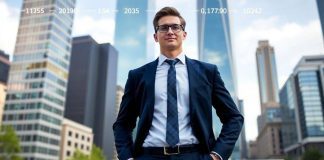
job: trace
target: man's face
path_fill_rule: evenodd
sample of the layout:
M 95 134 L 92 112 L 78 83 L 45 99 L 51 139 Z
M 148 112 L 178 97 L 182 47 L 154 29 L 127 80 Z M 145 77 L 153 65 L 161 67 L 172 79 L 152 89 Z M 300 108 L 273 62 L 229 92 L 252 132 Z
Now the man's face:
M 181 27 L 180 31 L 173 31 L 174 27 L 169 27 L 167 30 L 167 31 L 158 30 L 157 33 L 154 34 L 154 38 L 156 42 L 159 42 L 160 46 L 162 49 L 171 50 L 179 49 L 182 45 L 182 41 L 185 40 L 186 36 L 186 31 L 185 33 Z M 160 18 L 158 22 L 158 26 L 169 25 L 167 26 L 177 25 L 181 25 L 181 22 L 179 17 L 175 16 L 165 16 L 161 18 Z

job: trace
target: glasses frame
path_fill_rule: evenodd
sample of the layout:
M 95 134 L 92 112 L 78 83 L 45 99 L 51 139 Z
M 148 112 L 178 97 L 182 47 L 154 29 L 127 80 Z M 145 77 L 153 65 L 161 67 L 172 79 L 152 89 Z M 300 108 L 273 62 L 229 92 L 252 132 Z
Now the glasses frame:
M 158 32 L 163 33 L 167 33 L 169 31 L 170 27 L 173 33 L 177 33 L 181 31 L 181 30 L 184 31 L 185 31 L 185 29 L 183 25 L 181 24 L 173 24 L 169 25 L 165 24 L 164 25 L 160 25 L 155 28 L 155 32 L 157 33 Z M 172 25 L 173 26 L 176 25 L 180 26 L 180 30 L 179 31 L 175 31 L 172 29 Z M 166 31 L 161 31 L 158 29 L 162 26 L 167 26 L 168 28 L 168 30 Z

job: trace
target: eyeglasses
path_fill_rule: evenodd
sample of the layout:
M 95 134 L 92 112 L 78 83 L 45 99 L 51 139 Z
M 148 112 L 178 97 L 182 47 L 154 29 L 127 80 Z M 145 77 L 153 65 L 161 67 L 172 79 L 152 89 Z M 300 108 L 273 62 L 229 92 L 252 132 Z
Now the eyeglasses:
M 161 25 L 156 27 L 156 31 L 159 31 L 161 33 L 165 33 L 169 31 L 169 28 L 171 28 L 171 30 L 175 33 L 180 32 L 182 29 L 184 32 L 184 26 L 179 24 L 172 24 L 170 25 Z

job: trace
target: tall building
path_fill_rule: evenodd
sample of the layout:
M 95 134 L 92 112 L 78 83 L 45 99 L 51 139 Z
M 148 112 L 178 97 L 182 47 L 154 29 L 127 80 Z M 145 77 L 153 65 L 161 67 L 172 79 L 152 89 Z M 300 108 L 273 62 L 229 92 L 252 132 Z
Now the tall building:
M 73 37 L 73 43 L 69 74 L 69 81 L 67 93 L 67 98 L 65 114 L 66 118 L 87 126 L 93 129 L 94 137 L 94 142 L 98 147 L 102 148 L 107 159 L 112 159 L 114 138 L 113 140 L 112 124 L 115 120 L 115 109 L 117 64 L 118 54 L 114 47 L 110 43 L 99 44 L 90 36 Z
M 120 106 L 122 99 L 122 97 L 124 93 L 124 89 L 119 85 L 117 85 L 116 94 L 116 101 L 115 112 L 115 116 L 116 118 L 119 112 Z M 113 153 L 113 159 L 111 160 L 118 160 L 118 155 L 115 145 L 115 144 L 114 142 L 113 148 L 114 152 Z
M 2 83 L 7 84 L 9 71 L 10 66 L 9 55 L 4 53 L 4 51 L 0 50 L 0 83 Z
M 234 101 L 238 104 L 237 92 L 236 73 L 234 63 L 232 50 L 230 30 L 229 15 L 227 14 L 209 14 L 211 8 L 228 8 L 227 0 L 197 0 L 197 10 L 199 11 L 197 15 L 198 25 L 197 27 L 198 31 L 198 48 L 199 60 L 213 64 L 217 65 L 218 68 L 224 82 Z M 215 135 L 219 135 L 222 125 L 220 121 L 215 112 L 213 112 L 213 128 Z M 237 143 L 234 148 L 233 154 L 232 158 L 239 157 L 240 154 L 239 143 Z
M 0 125 L 1 127 L 3 111 L 5 103 L 6 94 L 7 88 L 7 83 L 9 70 L 10 64 L 9 59 L 9 55 L 4 53 L 1 49 L 0 52 Z
M 324 152 L 324 89 L 324 55 L 316 55 L 312 56 L 303 56 L 294 69 L 294 70 L 280 91 L 280 101 L 283 112 L 283 123 L 282 127 L 283 133 L 283 137 L 284 151 L 290 158 L 295 159 L 301 158 L 303 152 L 311 148 L 316 148 L 323 152 Z
M 240 159 L 247 159 L 248 157 L 248 152 L 246 138 L 245 127 L 245 123 L 242 128 L 242 130 L 239 138 L 240 152 Z M 238 103 L 238 106 L 239 110 L 243 116 L 245 115 L 244 108 L 244 101 L 240 99 Z
M 253 157 L 260 158 L 283 158 L 283 152 L 281 130 L 281 115 L 279 101 L 278 83 L 276 66 L 274 49 L 267 40 L 263 40 L 258 42 L 258 46 L 256 50 L 256 58 L 258 75 L 259 85 L 260 101 L 261 111 L 261 115 L 259 115 L 257 120 L 258 124 L 258 129 L 259 133 L 255 142 L 256 148 L 256 154 L 258 155 L 253 155 Z
M 5 84 L 0 82 L 0 127 L 2 123 L 2 120 L 3 112 L 4 108 L 6 95 L 7 87 Z
M 319 14 L 320 21 L 322 30 L 323 42 L 324 40 L 324 1 L 322 0 L 315 0 L 317 1 L 317 5 Z
M 3 118 L 3 125 L 12 125 L 20 139 L 20 143 L 22 151 L 20 155 L 26 160 L 46 159 L 47 160 L 57 160 L 59 157 L 61 133 L 61 125 L 63 118 L 69 63 L 71 47 L 71 32 L 74 16 L 72 13 L 66 14 L 59 14 L 58 8 L 75 8 L 75 0 L 56 0 L 36 1 L 24 0 L 23 2 L 13 59 L 9 72 L 8 89 Z M 41 8 L 35 12 L 34 8 Z
M 127 79 L 129 70 L 134 69 L 141 66 L 146 63 L 152 60 L 152 54 L 154 58 L 154 50 L 147 47 L 153 45 L 147 45 L 152 42 L 148 42 L 147 39 L 149 30 L 153 31 L 152 22 L 148 21 L 148 17 L 152 14 L 151 12 L 154 7 L 154 2 L 146 0 L 141 1 L 125 0 L 121 0 L 117 2 L 117 9 L 116 18 L 115 33 L 114 44 L 119 53 L 118 64 L 117 84 L 124 87 Z
M 116 117 L 117 117 L 119 110 L 120 105 L 122 100 L 122 97 L 124 93 L 124 90 L 121 86 L 117 85 L 116 94 L 116 103 L 115 110 L 116 108 L 115 113 Z
M 275 56 L 274 50 L 272 46 L 270 46 L 268 40 L 263 40 L 258 42 L 258 47 L 256 51 L 256 58 L 258 75 L 259 87 L 260 98 L 261 108 L 261 114 L 265 112 L 267 107 L 268 108 L 275 107 L 279 107 L 278 103 L 279 101 L 279 94 L 278 96 L 279 91 L 276 65 Z
M 198 22 L 198 42 L 199 59 L 206 62 L 217 65 L 220 73 L 225 84 L 237 105 L 237 91 L 236 78 L 233 59 L 232 48 L 231 43 L 229 22 L 229 18 L 228 14 L 207 14 L 208 9 L 213 8 L 227 8 L 227 0 L 217 0 L 213 1 L 207 0 L 198 0 L 197 3 L 197 8 L 199 11 L 197 16 Z M 218 118 L 214 112 L 213 115 L 213 121 L 215 125 L 213 127 L 216 134 L 220 134 L 221 124 Z
M 88 127 L 68 119 L 64 119 L 62 122 L 61 138 L 60 151 L 60 160 L 67 160 L 71 158 L 74 154 L 77 149 L 86 155 L 90 155 L 91 153 L 93 141 L 93 134 L 92 129 Z

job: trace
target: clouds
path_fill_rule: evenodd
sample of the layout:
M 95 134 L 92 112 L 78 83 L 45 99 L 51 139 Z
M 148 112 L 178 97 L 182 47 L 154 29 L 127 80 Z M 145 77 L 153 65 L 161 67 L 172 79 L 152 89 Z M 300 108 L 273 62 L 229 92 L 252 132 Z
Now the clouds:
M 271 17 L 255 19 L 248 26 L 237 31 L 237 35 L 233 39 L 233 46 L 236 60 L 238 75 L 239 97 L 244 100 L 246 108 L 245 108 L 247 120 L 246 127 L 247 139 L 254 139 L 256 136 L 256 118 L 260 113 L 259 96 L 257 75 L 255 53 L 257 46 L 258 40 L 269 40 L 270 45 L 274 47 L 277 65 L 279 86 L 282 86 L 292 72 L 294 67 L 302 56 L 324 53 L 322 36 L 319 21 L 315 19 L 310 20 L 307 24 L 300 24 L 297 22 L 292 22 L 280 23 L 280 16 L 273 16 Z
M 78 17 L 78 14 L 75 19 L 73 30 L 73 36 L 86 35 L 84 34 L 90 35 L 99 43 L 104 43 L 108 42 L 113 44 L 114 42 L 114 37 L 115 23 L 114 19 L 111 18 L 99 17 L 96 19 L 95 18 L 88 15 L 85 15 Z
M 13 55 L 15 42 L 18 29 L 19 18 L 19 14 L 20 10 L 17 8 L 9 7 L 4 1 L 0 1 L 0 23 L 1 21 L 0 30 L 0 49 L 4 51 L 12 56 Z

